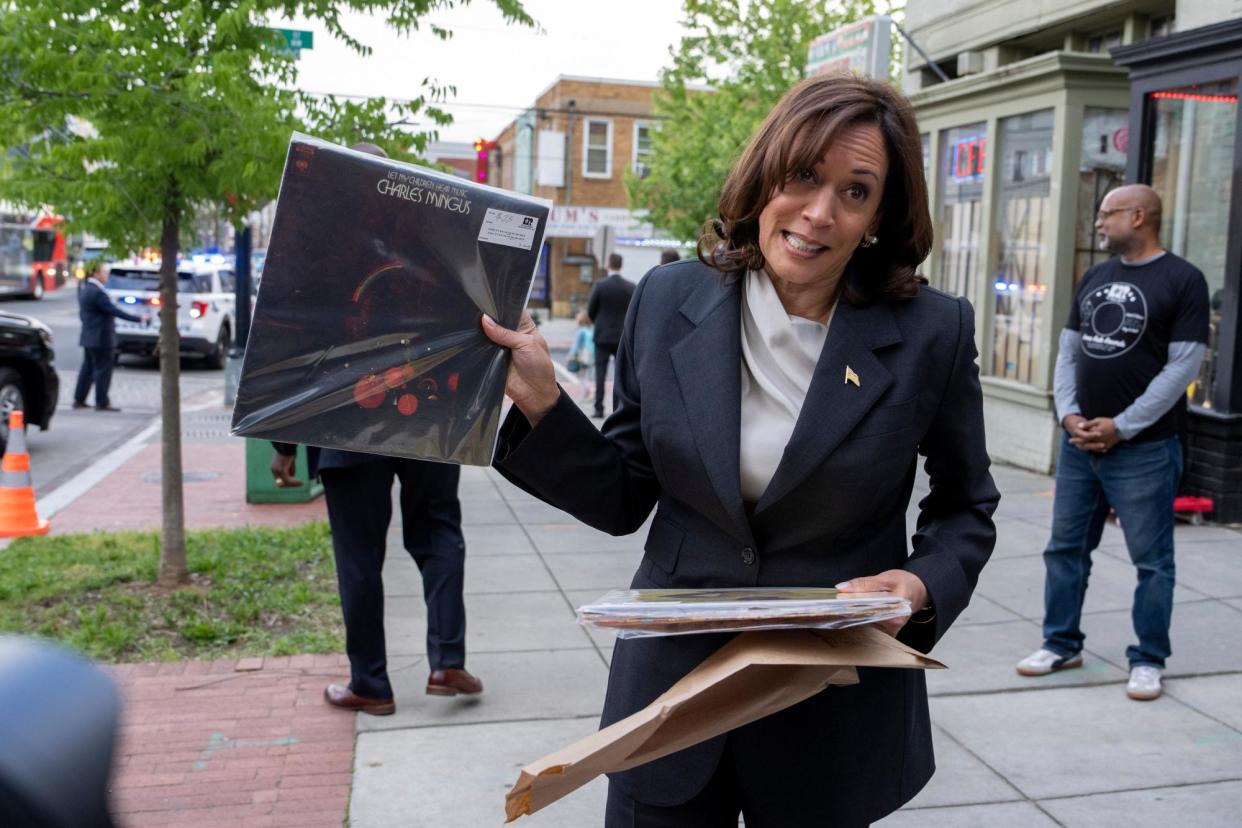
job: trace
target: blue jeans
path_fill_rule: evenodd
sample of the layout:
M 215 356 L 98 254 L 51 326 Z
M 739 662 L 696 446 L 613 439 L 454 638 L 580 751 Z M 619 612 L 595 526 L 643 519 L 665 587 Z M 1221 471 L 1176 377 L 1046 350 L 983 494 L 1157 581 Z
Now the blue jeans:
M 1183 466 L 1182 450 L 1178 438 L 1133 444 L 1122 442 L 1105 454 L 1085 452 L 1070 444 L 1068 435 L 1063 435 L 1057 471 L 1052 534 L 1044 555 L 1046 569 L 1044 647 L 1066 658 L 1082 650 L 1084 638 L 1080 628 L 1082 608 L 1091 566 L 1090 554 L 1098 543 L 1108 504 L 1116 511 L 1138 576 L 1132 611 L 1132 624 L 1140 642 L 1127 648 L 1126 654 L 1131 667 L 1142 664 L 1162 667 L 1171 652 L 1169 636 L 1175 578 L 1173 533 L 1174 525 L 1173 503 Z

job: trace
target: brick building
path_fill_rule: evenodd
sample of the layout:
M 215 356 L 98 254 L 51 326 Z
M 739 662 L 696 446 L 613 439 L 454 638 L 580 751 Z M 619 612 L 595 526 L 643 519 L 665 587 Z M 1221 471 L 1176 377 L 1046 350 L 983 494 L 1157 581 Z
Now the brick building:
M 656 127 L 652 112 L 657 83 L 559 75 L 526 110 L 500 132 L 488 156 L 490 184 L 551 199 L 555 204 L 530 304 L 548 310 L 554 316 L 569 316 L 585 304 L 593 282 L 603 275 L 603 265 L 609 252 L 619 252 L 624 258 L 623 274 L 635 282 L 658 261 L 661 248 L 675 246 L 630 211 L 625 182 L 628 173 L 642 174 L 644 156 L 650 151 L 650 131 Z

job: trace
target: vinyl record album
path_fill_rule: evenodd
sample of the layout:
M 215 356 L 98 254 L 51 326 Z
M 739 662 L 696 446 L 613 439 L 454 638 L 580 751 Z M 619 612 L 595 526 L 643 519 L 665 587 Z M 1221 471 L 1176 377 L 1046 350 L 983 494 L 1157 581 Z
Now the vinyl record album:
M 486 338 L 479 324 L 484 312 L 511 329 L 517 326 L 528 297 L 552 206 L 549 201 L 493 188 L 433 170 L 357 152 L 297 133 L 291 140 L 233 415 L 233 434 L 332 448 L 473 465 L 490 465 L 500 416 L 509 353 Z

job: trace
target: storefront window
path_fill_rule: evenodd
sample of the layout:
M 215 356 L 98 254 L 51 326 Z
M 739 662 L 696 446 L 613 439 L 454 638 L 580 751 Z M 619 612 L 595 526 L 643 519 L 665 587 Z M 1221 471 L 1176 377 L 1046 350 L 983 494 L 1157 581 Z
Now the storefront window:
M 1049 351 L 1041 336 L 1041 324 L 1047 311 L 1048 257 L 1048 238 L 1051 233 L 1051 176 L 1054 116 L 1052 109 L 1002 119 L 999 123 L 1000 159 L 997 201 L 995 207 L 995 238 L 998 256 L 992 286 L 994 301 L 992 357 L 989 374 L 1028 383 L 1038 380 Z
M 987 156 L 987 136 L 985 122 L 941 131 L 940 136 L 939 198 L 938 209 L 941 241 L 937 283 L 945 291 L 975 300 L 975 276 L 980 250 L 981 206 L 984 174 Z
M 1150 95 L 1156 121 L 1152 150 L 1151 183 L 1163 200 L 1162 245 L 1196 265 L 1206 277 L 1211 305 L 1210 345 L 1199 375 L 1191 390 L 1191 402 L 1210 408 L 1214 390 L 1217 348 L 1225 279 L 1225 261 L 1228 236 L 1237 112 L 1237 79 L 1158 91 Z
M 1079 167 L 1077 209 L 1075 231 L 1074 286 L 1078 285 L 1086 271 L 1094 265 L 1108 259 L 1112 255 L 1100 249 L 1094 225 L 1099 207 L 1108 192 L 1124 183 L 1129 137 L 1128 110 L 1087 107 L 1084 112 L 1081 153 Z

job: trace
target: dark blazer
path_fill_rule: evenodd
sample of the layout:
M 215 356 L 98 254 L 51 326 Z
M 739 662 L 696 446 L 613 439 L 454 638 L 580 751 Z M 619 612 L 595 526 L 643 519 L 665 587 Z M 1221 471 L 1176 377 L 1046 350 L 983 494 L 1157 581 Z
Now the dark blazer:
M 79 345 L 86 348 L 115 348 L 115 318 L 120 318 L 136 322 L 141 320 L 142 316 L 129 313 L 115 306 L 102 286 L 91 280 L 87 280 L 81 285 L 78 296 L 81 325 Z
M 594 326 L 593 340 L 595 344 L 614 348 L 621 340 L 627 310 L 637 287 L 619 274 L 611 274 L 593 286 L 588 302 L 588 315 Z
M 922 578 L 936 610 L 930 624 L 907 624 L 899 638 L 927 652 L 966 606 L 996 537 L 991 516 L 1000 498 L 988 471 L 970 303 L 925 287 L 911 300 L 837 308 L 798 422 L 774 476 L 759 502 L 747 507 L 740 494 L 739 467 L 741 282 L 689 261 L 656 268 L 638 285 L 618 355 L 615 412 L 598 432 L 565 393 L 534 431 L 515 408 L 502 427 L 495 466 L 515 484 L 601 530 L 618 535 L 636 531 L 657 507 L 632 588 L 831 585 L 900 566 Z M 830 805 L 842 825 L 877 820 L 915 796 L 934 768 L 923 671 L 862 669 L 858 686 L 830 689 L 812 699 L 728 734 L 737 775 L 755 801 L 772 803 L 773 814 L 814 799 Z M 727 635 L 695 635 L 618 641 L 614 651 L 602 724 L 608 725 L 647 705 L 727 639 Z M 685 803 L 705 786 L 720 759 L 724 736 L 612 777 L 625 793 L 652 805 Z M 920 452 L 925 455 L 932 491 L 922 502 L 909 556 L 905 516 Z M 847 367 L 858 377 L 859 385 L 845 382 Z

